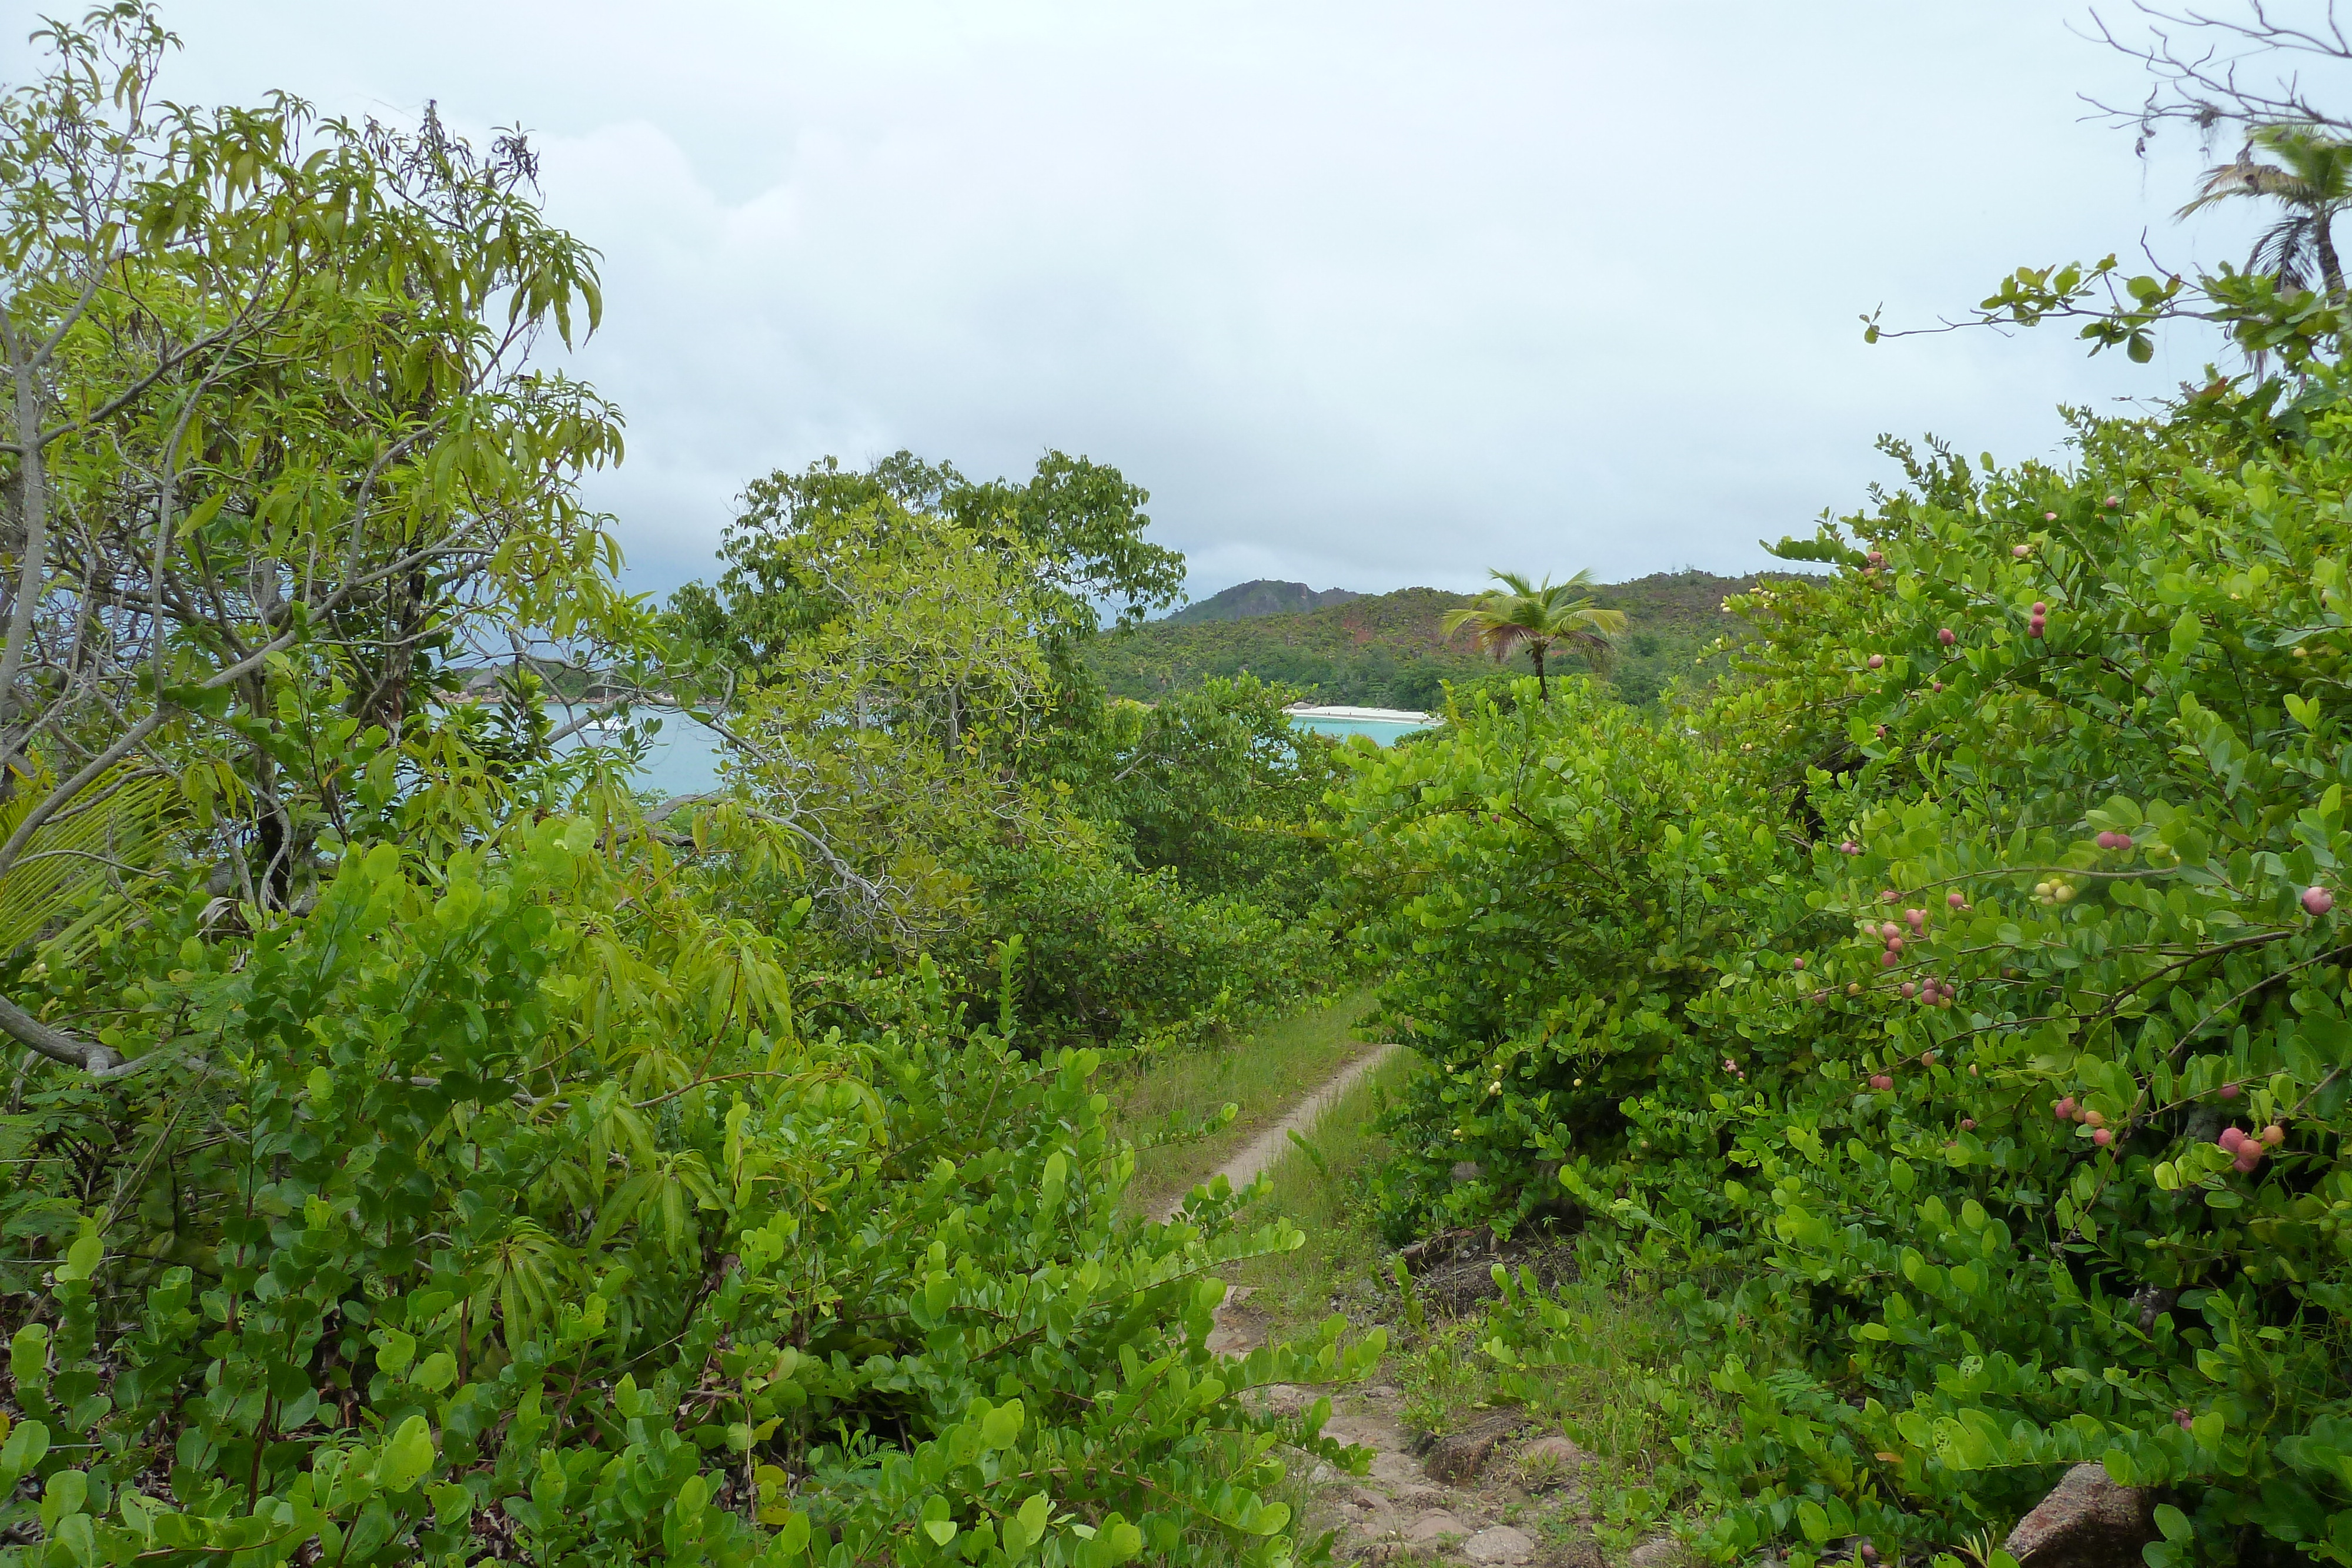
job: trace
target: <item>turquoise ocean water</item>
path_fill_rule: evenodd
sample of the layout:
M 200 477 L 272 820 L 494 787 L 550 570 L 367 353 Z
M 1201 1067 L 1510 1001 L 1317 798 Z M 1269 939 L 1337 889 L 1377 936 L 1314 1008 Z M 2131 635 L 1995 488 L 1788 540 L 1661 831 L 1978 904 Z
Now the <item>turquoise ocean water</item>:
M 716 733 L 679 713 L 662 714 L 661 726 L 638 772 L 639 788 L 662 799 L 707 792 L 719 788 L 719 761 L 722 744 Z M 1326 718 L 1300 718 L 1293 721 L 1302 727 L 1335 737 L 1365 736 L 1384 747 L 1405 734 L 1425 727 L 1403 722 Z

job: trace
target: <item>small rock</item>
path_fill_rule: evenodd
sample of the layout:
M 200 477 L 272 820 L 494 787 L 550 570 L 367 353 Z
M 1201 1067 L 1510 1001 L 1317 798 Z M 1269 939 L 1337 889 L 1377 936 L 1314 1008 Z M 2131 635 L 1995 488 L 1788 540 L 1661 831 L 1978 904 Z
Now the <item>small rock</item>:
M 2153 1521 L 2156 1497 L 2152 1490 L 2117 1486 L 2097 1462 L 2071 1467 L 2057 1487 L 2018 1523 L 2004 1543 L 2004 1551 L 2030 1568 L 2132 1568 L 2142 1562 L 2142 1548 L 2159 1537 Z
M 1519 1531 L 1507 1525 L 1498 1525 L 1479 1531 L 1470 1537 L 1461 1549 L 1464 1556 L 1475 1563 L 1517 1564 L 1528 1563 L 1536 1552 L 1535 1542 Z
M 1520 1450 L 1519 1458 L 1523 1467 L 1531 1470 L 1549 1469 L 1566 1473 L 1593 1462 L 1593 1457 L 1570 1439 L 1562 1435 L 1550 1435 L 1534 1440 Z
M 1625 1559 L 1626 1568 L 1675 1568 L 1684 1561 L 1684 1550 L 1680 1542 L 1670 1534 L 1650 1539 L 1634 1547 Z
M 1470 1533 L 1460 1520 L 1448 1511 L 1438 1510 L 1423 1513 L 1407 1530 L 1407 1539 L 1415 1542 L 1428 1542 L 1465 1536 Z
M 1364 1510 L 1384 1511 L 1391 1507 L 1391 1500 L 1382 1494 L 1364 1487 L 1350 1488 L 1347 1500 L 1350 1505 Z
M 1423 1463 L 1432 1478 L 1458 1485 L 1475 1477 L 1482 1469 L 1496 1445 L 1525 1423 L 1524 1414 L 1515 1408 L 1496 1411 L 1460 1431 L 1436 1439 Z
M 1443 1489 L 1423 1483 L 1398 1487 L 1395 1496 L 1400 1507 L 1411 1509 L 1442 1509 L 1452 1500 L 1451 1495 Z
M 1261 1408 L 1278 1416 L 1294 1415 L 1310 1406 L 1318 1396 L 1316 1390 L 1302 1385 L 1284 1384 L 1267 1385 L 1257 1393 L 1257 1401 Z

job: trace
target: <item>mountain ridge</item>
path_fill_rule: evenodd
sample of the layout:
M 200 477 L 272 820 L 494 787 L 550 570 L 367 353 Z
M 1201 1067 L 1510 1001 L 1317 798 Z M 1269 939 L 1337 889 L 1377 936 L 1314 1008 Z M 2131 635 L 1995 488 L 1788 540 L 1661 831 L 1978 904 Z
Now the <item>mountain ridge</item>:
M 1261 579 L 1234 585 L 1158 619 L 1153 624 L 1195 624 L 1257 618 L 1276 614 L 1307 612 L 1346 603 L 1367 596 L 1339 587 L 1318 591 L 1306 583 Z

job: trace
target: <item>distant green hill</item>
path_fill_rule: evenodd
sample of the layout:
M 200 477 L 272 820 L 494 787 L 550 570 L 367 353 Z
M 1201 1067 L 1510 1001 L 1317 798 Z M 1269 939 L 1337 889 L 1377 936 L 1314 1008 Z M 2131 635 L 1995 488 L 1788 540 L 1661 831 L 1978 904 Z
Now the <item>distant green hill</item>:
M 1163 623 L 1191 624 L 1255 618 L 1275 614 L 1307 612 L 1349 602 L 1365 596 L 1341 588 L 1317 591 L 1305 583 L 1256 580 L 1234 586 L 1160 619 Z
M 1444 613 L 1474 597 L 1429 588 L 1412 588 L 1311 610 L 1186 622 L 1181 614 L 1093 640 L 1086 657 L 1114 695 L 1146 701 L 1244 672 L 1298 688 L 1322 702 L 1428 710 L 1443 702 L 1443 682 L 1473 680 L 1496 673 L 1496 664 L 1460 641 L 1449 644 L 1438 632 Z M 1694 570 L 1653 576 L 1597 590 L 1598 601 L 1626 612 L 1630 622 L 1614 679 L 1626 701 L 1647 702 L 1671 679 L 1692 669 L 1694 659 L 1731 623 L 1720 610 L 1723 597 L 1753 587 L 1755 578 L 1727 578 Z M 1532 671 L 1523 653 L 1504 667 L 1518 674 Z M 1569 659 L 1565 670 L 1581 671 L 1581 661 Z

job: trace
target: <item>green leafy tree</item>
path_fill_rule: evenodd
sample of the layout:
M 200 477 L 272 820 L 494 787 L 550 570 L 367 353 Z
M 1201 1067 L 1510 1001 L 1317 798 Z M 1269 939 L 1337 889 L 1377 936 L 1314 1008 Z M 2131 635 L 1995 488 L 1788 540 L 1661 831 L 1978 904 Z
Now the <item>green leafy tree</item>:
M 157 98 L 158 67 L 173 42 L 146 8 L 126 3 L 44 32 L 51 69 L 0 100 L 0 804 L 8 805 L 0 882 L 13 904 L 28 856 L 76 853 L 56 837 L 66 821 L 153 776 L 171 779 L 219 873 L 216 893 L 260 907 L 285 908 L 316 880 L 320 842 L 355 831 L 355 785 L 377 762 L 430 784 L 466 749 L 428 716 L 453 651 L 474 633 L 584 646 L 633 636 L 629 604 L 612 583 L 613 540 L 577 500 L 574 479 L 620 452 L 618 419 L 584 386 L 525 366 L 535 340 L 593 327 L 600 303 L 588 250 L 540 216 L 528 147 L 509 137 L 483 157 L 429 121 L 415 135 L 331 120 L 284 96 L 257 110 L 193 110 Z M 46 1055 L 106 1071 L 116 1055 L 0 999 L 0 1030 Z M 478 815 L 443 824 L 459 837 L 481 829 Z
M 1528 652 L 1535 668 L 1541 700 L 1549 701 L 1546 660 L 1555 647 L 1576 652 L 1596 671 L 1606 670 L 1614 649 L 1613 639 L 1622 634 L 1628 620 L 1622 612 L 1599 606 L 1592 596 L 1593 578 L 1589 568 L 1555 585 L 1548 577 L 1539 586 L 1521 574 L 1496 571 L 1489 574 L 1505 587 L 1483 595 L 1477 602 L 1449 612 L 1442 623 L 1442 633 L 1449 637 L 1468 629 L 1475 644 L 1499 662 L 1522 647 Z

